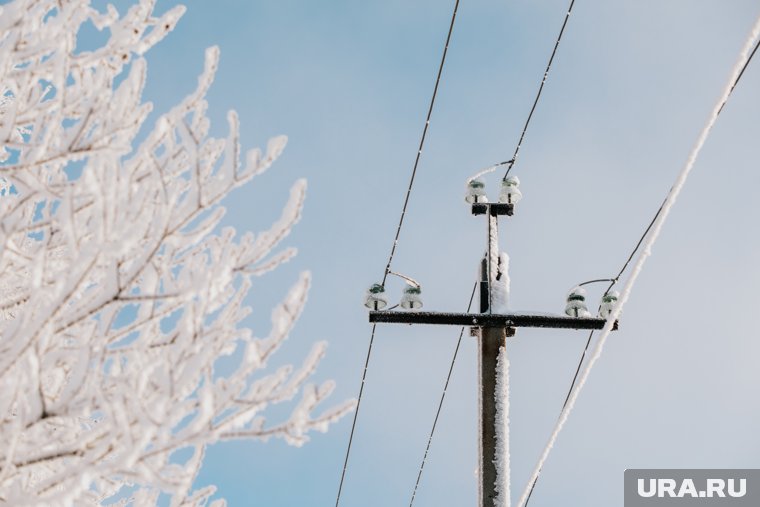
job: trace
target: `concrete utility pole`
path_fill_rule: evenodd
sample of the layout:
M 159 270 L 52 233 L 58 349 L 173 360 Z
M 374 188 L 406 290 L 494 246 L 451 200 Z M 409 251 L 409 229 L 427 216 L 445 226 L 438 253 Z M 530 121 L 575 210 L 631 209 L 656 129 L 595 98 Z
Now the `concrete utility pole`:
M 496 386 L 498 357 L 501 347 L 506 347 L 506 338 L 514 336 L 516 327 L 530 327 L 576 329 L 602 329 L 606 322 L 603 318 L 580 317 L 569 317 L 561 315 L 542 315 L 523 313 L 494 314 L 494 285 L 498 270 L 498 216 L 512 216 L 515 206 L 510 203 L 473 203 L 472 208 L 473 215 L 486 215 L 488 219 L 488 251 L 481 264 L 480 301 L 480 314 L 463 313 L 383 311 L 370 311 L 369 322 L 380 323 L 428 324 L 471 326 L 479 338 L 479 402 L 481 426 L 479 430 L 479 507 L 492 507 L 496 504 L 510 506 L 510 499 L 497 498 L 497 484 L 505 484 L 508 477 L 500 477 L 496 464 L 497 458 L 496 447 L 499 430 L 496 425 L 497 409 Z M 501 457 L 506 466 L 500 471 L 508 476 L 509 472 L 508 442 L 504 442 L 507 455 Z M 503 414 L 503 421 L 507 420 L 508 414 Z

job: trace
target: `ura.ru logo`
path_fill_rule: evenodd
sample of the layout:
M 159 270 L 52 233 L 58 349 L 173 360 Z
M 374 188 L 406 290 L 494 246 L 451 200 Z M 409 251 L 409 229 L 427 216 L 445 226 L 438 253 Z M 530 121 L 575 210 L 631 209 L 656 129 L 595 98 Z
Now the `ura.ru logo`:
M 657 497 L 662 498 L 666 497 L 675 498 L 739 498 L 746 495 L 746 479 L 705 479 L 704 488 L 699 489 L 693 479 L 684 479 L 680 482 L 673 479 L 643 479 L 639 478 L 637 486 L 638 495 L 645 498 Z

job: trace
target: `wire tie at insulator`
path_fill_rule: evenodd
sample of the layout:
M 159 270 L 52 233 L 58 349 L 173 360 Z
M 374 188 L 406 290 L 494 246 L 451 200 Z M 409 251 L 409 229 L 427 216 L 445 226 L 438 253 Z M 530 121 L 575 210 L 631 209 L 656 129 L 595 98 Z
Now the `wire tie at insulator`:
M 419 289 L 420 287 L 421 289 L 421 284 L 412 278 L 408 276 L 389 270 L 388 270 L 387 274 L 393 275 L 403 279 L 404 280 L 410 285 L 415 287 Z

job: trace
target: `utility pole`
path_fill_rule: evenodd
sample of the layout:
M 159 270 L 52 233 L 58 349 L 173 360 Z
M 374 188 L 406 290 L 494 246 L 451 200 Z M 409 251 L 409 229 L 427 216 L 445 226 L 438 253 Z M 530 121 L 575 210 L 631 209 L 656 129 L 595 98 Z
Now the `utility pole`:
M 509 451 L 508 442 L 503 442 L 505 456 L 497 457 L 497 443 L 500 430 L 497 426 L 497 409 L 506 410 L 507 403 L 497 403 L 497 368 L 500 351 L 503 346 L 505 361 L 507 337 L 513 337 L 517 327 L 531 327 L 563 329 L 603 329 L 606 320 L 601 318 L 522 313 L 495 313 L 495 285 L 500 276 L 508 275 L 499 271 L 498 220 L 499 216 L 513 216 L 514 204 L 479 202 L 475 201 L 472 205 L 472 215 L 485 215 L 488 219 L 488 250 L 481 264 L 480 301 L 480 313 L 455 313 L 411 311 L 370 311 L 369 322 L 376 323 L 428 324 L 471 326 L 473 335 L 477 335 L 479 342 L 479 400 L 480 417 L 479 440 L 479 507 L 510 506 L 510 499 L 497 498 L 497 484 L 506 484 L 509 473 Z M 497 469 L 497 460 L 505 464 L 502 470 Z M 501 419 L 506 422 L 509 415 L 505 413 Z

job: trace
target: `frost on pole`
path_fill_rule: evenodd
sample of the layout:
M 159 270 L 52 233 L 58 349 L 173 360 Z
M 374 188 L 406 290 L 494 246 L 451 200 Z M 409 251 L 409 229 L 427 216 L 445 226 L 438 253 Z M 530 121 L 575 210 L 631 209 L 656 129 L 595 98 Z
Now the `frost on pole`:
M 497 360 L 497 371 L 495 395 L 496 401 L 496 463 L 497 478 L 495 488 L 497 495 L 494 501 L 495 507 L 510 507 L 510 474 L 509 423 L 509 364 L 506 347 L 501 346 Z
M 286 137 L 272 138 L 265 152 L 250 150 L 241 165 L 237 116 L 231 111 L 227 139 L 210 139 L 205 97 L 217 67 L 219 50 L 210 48 L 195 90 L 150 127 L 144 124 L 152 106 L 140 99 L 148 70 L 142 55 L 174 28 L 185 9 L 179 6 L 154 17 L 152 0 L 140 0 L 121 13 L 111 6 L 101 13 L 86 0 L 13 1 L 0 6 L 0 181 L 5 189 L 0 196 L 0 500 L 5 505 L 155 505 L 162 492 L 172 505 L 207 506 L 215 488 L 192 488 L 207 445 L 219 440 L 282 438 L 294 446 L 304 443 L 310 430 L 322 430 L 352 407 L 350 403 L 313 414 L 334 387 L 331 381 L 315 387 L 306 383 L 324 353 L 324 344 L 316 344 L 300 368 L 263 369 L 289 334 L 305 303 L 310 275 L 303 273 L 272 313 L 270 329 L 259 338 L 240 324 L 250 311 L 244 300 L 253 280 L 293 257 L 295 251 L 280 245 L 300 216 L 306 183 L 296 181 L 279 220 L 258 235 L 217 228 L 225 210 L 218 204 L 228 193 L 267 169 L 284 149 Z M 77 31 L 87 21 L 110 36 L 100 48 L 75 53 Z M 293 405 L 290 416 L 271 421 L 265 419 L 267 406 L 290 401 Z M 235 370 L 223 377 L 213 368 L 218 358 L 233 354 L 239 358 Z M 193 89 L 193 83 L 178 83 L 178 88 Z M 137 145 L 139 130 L 148 131 Z

